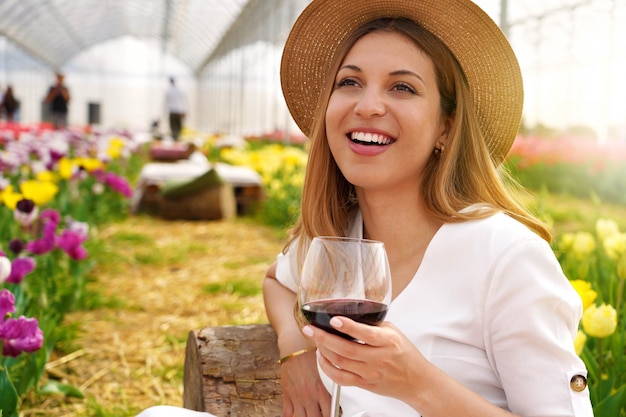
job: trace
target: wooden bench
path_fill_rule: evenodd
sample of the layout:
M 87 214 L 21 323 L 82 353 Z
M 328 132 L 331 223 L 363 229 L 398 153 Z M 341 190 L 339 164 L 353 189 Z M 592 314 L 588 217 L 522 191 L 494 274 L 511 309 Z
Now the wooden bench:
M 208 327 L 190 332 L 187 341 L 184 369 L 184 383 L 183 406 L 188 409 L 208 412 L 220 417 L 234 416 L 261 417 L 282 416 L 282 397 L 280 383 L 280 367 L 276 362 L 279 356 L 276 340 L 276 334 L 270 325 L 261 325 Z

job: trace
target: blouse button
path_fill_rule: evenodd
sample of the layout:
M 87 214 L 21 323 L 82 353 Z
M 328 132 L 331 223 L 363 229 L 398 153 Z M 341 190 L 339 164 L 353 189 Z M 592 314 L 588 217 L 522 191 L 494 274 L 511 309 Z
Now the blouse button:
M 575 375 L 571 378 L 570 382 L 570 386 L 573 391 L 580 392 L 584 390 L 587 386 L 587 380 L 584 376 L 580 375 Z

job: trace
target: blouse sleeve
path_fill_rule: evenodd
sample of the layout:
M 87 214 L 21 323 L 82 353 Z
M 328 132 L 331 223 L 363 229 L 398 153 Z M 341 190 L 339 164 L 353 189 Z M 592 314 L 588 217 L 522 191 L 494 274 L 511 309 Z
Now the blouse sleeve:
M 297 260 L 298 238 L 297 240 L 292 241 L 286 253 L 280 252 L 277 257 L 276 270 L 276 278 L 281 284 L 295 293 L 298 291 L 300 279 L 299 269 Z
M 549 245 L 541 239 L 529 239 L 504 252 L 492 270 L 492 279 L 488 289 L 485 308 L 485 342 L 489 359 L 505 391 L 510 411 L 525 417 L 593 417 L 588 387 L 582 389 L 571 381 L 581 375 L 586 382 L 587 373 L 584 363 L 575 353 L 574 341 L 582 311 L 581 300 L 565 276 Z

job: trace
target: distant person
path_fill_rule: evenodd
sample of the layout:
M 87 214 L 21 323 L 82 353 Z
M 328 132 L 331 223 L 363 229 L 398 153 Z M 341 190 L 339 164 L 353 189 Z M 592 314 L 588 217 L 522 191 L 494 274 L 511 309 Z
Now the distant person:
M 11 85 L 9 85 L 6 90 L 4 94 L 0 103 L 2 110 L 6 117 L 6 120 L 10 122 L 15 121 L 15 115 L 19 107 L 19 103 L 13 94 L 13 90 Z
M 50 105 L 50 115 L 55 129 L 60 129 L 68 127 L 67 126 L 68 106 L 70 99 L 69 89 L 63 84 L 64 79 L 64 75 L 60 73 L 56 74 L 57 81 L 55 85 L 51 86 L 45 100 L 46 103 Z
M 182 127 L 186 112 L 186 100 L 183 92 L 176 86 L 174 77 L 169 77 L 170 85 L 166 93 L 165 100 L 166 107 L 169 117 L 169 122 L 171 135 L 174 140 L 178 140 Z
M 152 121 L 150 129 L 152 139 L 157 140 L 162 140 L 162 134 L 160 128 L 160 122 L 158 119 Z

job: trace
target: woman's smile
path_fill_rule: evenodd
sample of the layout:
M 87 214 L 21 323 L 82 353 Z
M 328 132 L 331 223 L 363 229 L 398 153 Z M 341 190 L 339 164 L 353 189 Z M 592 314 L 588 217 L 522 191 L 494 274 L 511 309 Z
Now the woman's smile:
M 395 139 L 385 134 L 360 131 L 354 131 L 347 135 L 351 143 L 350 143 L 349 147 L 355 154 L 363 156 L 376 156 L 386 151 L 389 146 L 395 142 Z
M 388 136 L 380 134 L 375 133 L 359 132 L 353 132 L 350 134 L 350 138 L 355 144 L 374 145 L 383 146 L 391 144 L 395 140 Z

